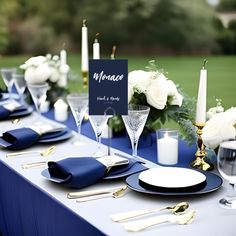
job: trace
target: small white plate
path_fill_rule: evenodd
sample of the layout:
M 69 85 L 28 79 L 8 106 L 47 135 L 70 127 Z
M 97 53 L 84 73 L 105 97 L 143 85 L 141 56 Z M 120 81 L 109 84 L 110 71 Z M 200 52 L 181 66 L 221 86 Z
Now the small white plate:
M 197 171 L 190 169 L 186 168 L 172 167 L 161 167 L 157 168 L 152 168 L 148 170 L 142 172 L 139 176 L 139 180 L 149 185 L 162 188 L 185 188 L 197 185 L 202 183 L 206 180 L 206 176 L 203 174 Z

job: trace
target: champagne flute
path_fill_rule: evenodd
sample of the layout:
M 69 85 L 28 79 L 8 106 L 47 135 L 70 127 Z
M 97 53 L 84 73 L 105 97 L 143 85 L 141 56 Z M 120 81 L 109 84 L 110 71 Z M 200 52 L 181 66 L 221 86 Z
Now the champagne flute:
M 123 120 L 130 139 L 131 140 L 132 150 L 132 155 L 133 157 L 137 157 L 137 150 L 139 138 L 142 132 L 148 116 L 150 109 L 148 106 L 140 105 L 129 105 L 128 108 L 128 115 L 123 115 L 122 118 Z
M 232 140 L 234 141 L 228 141 L 221 143 L 218 152 L 217 159 L 217 163 L 218 169 L 223 178 L 229 181 L 228 188 L 228 192 L 225 198 L 220 199 L 219 204 L 223 207 L 229 209 L 236 209 L 236 140 Z
M 83 145 L 83 143 L 81 140 L 81 127 L 82 121 L 87 111 L 88 107 L 88 94 L 84 94 L 72 93 L 67 96 L 67 100 L 71 109 L 73 116 L 77 126 L 77 130 L 79 138 L 80 139 L 72 143 L 75 145 L 78 146 Z
M 9 95 L 9 97 L 11 101 L 13 100 L 12 93 L 12 89 L 14 82 L 13 76 L 12 76 L 15 72 L 16 74 L 16 68 L 2 68 L 1 70 L 1 74 L 4 82 L 7 87 Z
M 25 105 L 24 96 L 23 98 L 26 87 L 26 82 L 23 74 L 14 74 L 12 75 L 16 89 L 19 95 L 21 104 Z
M 107 116 L 106 114 L 102 115 L 89 115 L 89 119 L 93 129 L 96 136 L 96 138 L 98 145 L 98 149 L 93 155 L 94 157 L 98 157 L 106 155 L 105 154 L 101 149 L 101 136 L 104 129 L 107 123 L 108 119 L 111 116 Z
M 33 100 L 38 116 L 41 117 L 41 113 L 39 107 L 40 109 L 41 104 L 46 101 L 47 95 L 46 95 L 48 88 L 49 90 L 49 86 L 47 82 L 43 82 L 45 83 L 35 84 L 33 84 L 27 83 L 27 86 Z

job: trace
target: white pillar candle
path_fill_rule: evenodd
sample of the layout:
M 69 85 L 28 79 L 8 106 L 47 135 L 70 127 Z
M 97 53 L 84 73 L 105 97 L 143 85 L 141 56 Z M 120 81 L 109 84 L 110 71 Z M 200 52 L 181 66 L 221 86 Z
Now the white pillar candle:
M 67 109 L 68 111 L 68 106 L 62 99 L 58 99 L 56 103 L 55 101 L 54 108 L 54 116 L 55 120 L 63 122 L 67 120 L 68 118 L 68 114 Z
M 100 45 L 96 37 L 95 40 L 93 44 L 93 59 L 100 59 Z
M 65 51 L 64 49 L 60 51 L 60 56 L 61 68 L 67 65 L 67 54 L 66 49 Z M 58 82 L 58 85 L 61 87 L 66 87 L 67 85 L 67 73 L 61 73 L 60 78 Z
M 66 65 L 67 63 L 67 53 L 64 49 L 60 51 L 60 57 L 61 65 Z
M 164 137 L 157 140 L 158 156 L 158 161 L 160 164 L 164 164 L 168 165 L 177 164 L 178 160 L 178 140 L 174 138 L 169 137 L 166 133 Z
M 206 105 L 207 87 L 207 70 L 203 68 L 202 70 L 201 68 L 200 76 L 198 92 L 197 102 L 196 111 L 196 121 L 195 119 L 196 124 L 204 124 L 206 121 Z
M 88 70 L 88 36 L 87 27 L 85 25 L 85 19 L 83 22 L 82 33 L 81 50 L 81 71 L 83 72 L 87 72 Z

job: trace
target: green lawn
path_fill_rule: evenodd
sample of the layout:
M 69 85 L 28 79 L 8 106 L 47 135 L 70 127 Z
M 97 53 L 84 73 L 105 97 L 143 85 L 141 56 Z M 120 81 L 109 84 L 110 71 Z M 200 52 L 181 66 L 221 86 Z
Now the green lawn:
M 168 78 L 181 85 L 185 92 L 191 96 L 197 97 L 198 84 L 200 71 L 204 57 L 187 57 L 183 56 L 161 57 L 132 57 L 122 56 L 121 58 L 128 58 L 129 62 L 129 71 L 137 69 L 144 69 L 150 59 L 156 59 L 160 68 L 163 68 L 168 74 Z M 220 97 L 223 101 L 223 105 L 226 109 L 232 106 L 236 106 L 236 56 L 207 56 L 208 62 L 207 66 L 208 72 L 208 108 L 215 105 L 215 99 Z M 0 67 L 9 66 L 17 66 L 23 63 L 29 56 L 8 56 L 0 58 Z M 70 66 L 75 74 L 80 74 L 80 55 L 69 55 L 68 62 Z M 72 82 L 69 87 L 75 89 L 79 88 L 80 85 Z M 3 83 L 0 79 L 0 86 L 3 87 Z

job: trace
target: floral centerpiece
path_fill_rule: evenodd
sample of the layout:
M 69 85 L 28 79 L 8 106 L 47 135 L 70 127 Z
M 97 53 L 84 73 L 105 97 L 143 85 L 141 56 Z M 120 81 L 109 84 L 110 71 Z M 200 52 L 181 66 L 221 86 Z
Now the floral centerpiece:
M 19 67 L 25 71 L 25 79 L 28 83 L 35 84 L 39 84 L 47 81 L 49 83 L 50 87 L 50 91 L 48 91 L 48 100 L 52 103 L 54 103 L 58 97 L 62 96 L 67 93 L 67 89 L 66 78 L 69 71 L 69 66 L 66 64 L 62 64 L 60 58 L 56 55 L 52 56 L 51 54 L 47 54 L 46 56 L 40 56 L 32 57 L 29 59 L 22 65 Z
M 203 143 L 209 148 L 217 151 L 218 146 L 219 147 L 220 143 L 231 139 L 235 139 L 236 137 L 236 107 L 232 107 L 224 112 L 221 109 L 221 112 L 215 113 L 206 123 L 206 124 L 203 129 L 202 140 L 203 138 Z
M 192 123 L 194 116 L 194 101 L 187 96 L 183 94 L 182 90 L 173 81 L 168 79 L 163 71 L 164 70 L 158 70 L 156 66 L 155 61 L 149 61 L 150 66 L 147 69 L 147 71 L 139 70 L 131 71 L 128 76 L 128 100 L 130 104 L 135 104 L 146 105 L 150 107 L 150 111 L 145 127 L 144 132 L 151 132 L 155 131 L 159 129 L 164 125 L 166 121 L 172 120 L 176 122 L 179 126 L 181 136 L 191 144 L 195 142 L 196 138 L 195 129 Z M 121 117 L 116 117 L 111 121 L 111 125 L 114 131 L 117 132 L 122 131 L 124 127 Z

